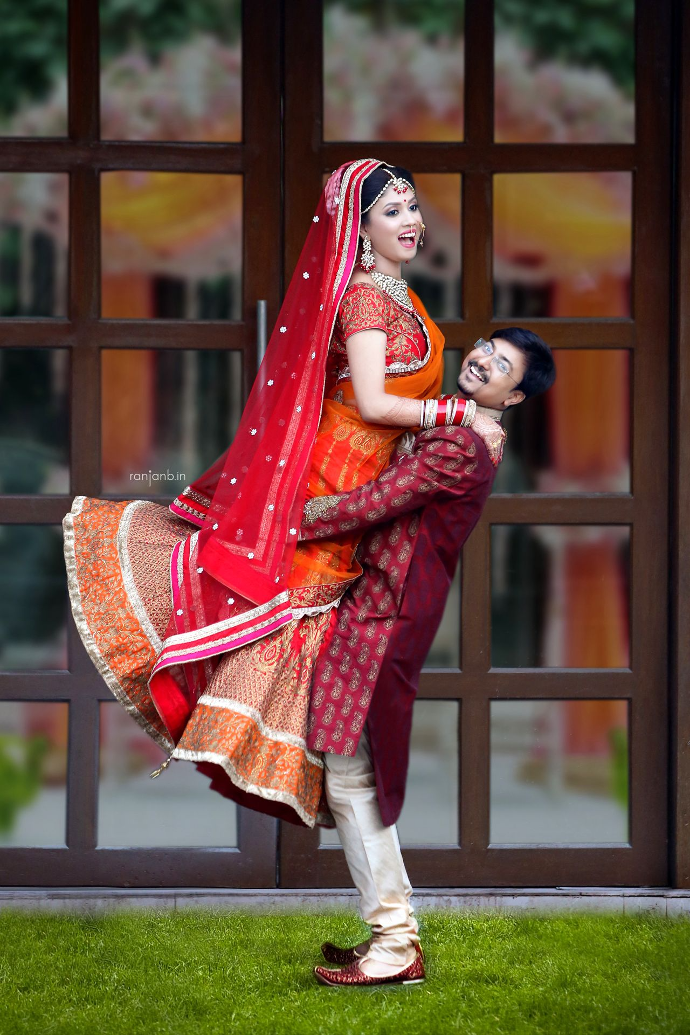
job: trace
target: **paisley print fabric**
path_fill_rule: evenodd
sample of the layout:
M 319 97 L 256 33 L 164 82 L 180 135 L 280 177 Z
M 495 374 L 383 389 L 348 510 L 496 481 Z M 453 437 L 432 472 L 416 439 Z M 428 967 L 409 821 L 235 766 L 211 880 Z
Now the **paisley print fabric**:
M 407 514 L 368 539 L 364 573 L 343 603 L 329 648 L 316 667 L 307 727 L 307 743 L 316 750 L 351 756 L 355 753 L 381 669 L 381 665 L 401 602 L 407 572 L 419 526 L 419 515 Z

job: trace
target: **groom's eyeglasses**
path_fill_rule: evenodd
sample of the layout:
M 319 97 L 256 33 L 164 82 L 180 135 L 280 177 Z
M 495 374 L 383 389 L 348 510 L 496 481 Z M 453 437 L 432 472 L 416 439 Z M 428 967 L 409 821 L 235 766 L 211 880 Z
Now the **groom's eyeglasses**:
M 492 339 L 487 340 L 480 338 L 474 343 L 473 350 L 481 350 L 485 355 L 492 356 L 492 362 L 497 369 L 502 375 L 506 376 L 516 384 L 520 383 L 514 379 L 510 373 L 510 369 L 506 362 L 494 355 L 495 350 Z

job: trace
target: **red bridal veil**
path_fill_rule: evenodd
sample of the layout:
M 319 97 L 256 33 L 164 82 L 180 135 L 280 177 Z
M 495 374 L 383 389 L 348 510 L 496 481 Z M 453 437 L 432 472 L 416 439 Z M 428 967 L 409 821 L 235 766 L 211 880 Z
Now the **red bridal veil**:
M 149 684 L 154 701 L 179 699 L 180 724 L 203 690 L 209 675 L 208 659 L 256 639 L 292 620 L 286 584 L 291 567 L 307 489 L 307 473 L 322 407 L 328 349 L 338 308 L 355 264 L 359 236 L 362 182 L 384 162 L 365 158 L 341 166 L 328 178 L 234 440 L 226 452 L 189 487 L 211 501 L 203 526 L 172 557 L 173 614 Z

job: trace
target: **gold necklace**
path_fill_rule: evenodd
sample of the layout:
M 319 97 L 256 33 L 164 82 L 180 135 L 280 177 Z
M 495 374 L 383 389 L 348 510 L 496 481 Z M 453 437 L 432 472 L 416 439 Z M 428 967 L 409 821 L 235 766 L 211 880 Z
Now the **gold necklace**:
M 369 275 L 377 286 L 395 300 L 400 305 L 411 313 L 417 314 L 409 295 L 407 282 L 403 279 L 398 279 L 376 270 L 372 270 Z

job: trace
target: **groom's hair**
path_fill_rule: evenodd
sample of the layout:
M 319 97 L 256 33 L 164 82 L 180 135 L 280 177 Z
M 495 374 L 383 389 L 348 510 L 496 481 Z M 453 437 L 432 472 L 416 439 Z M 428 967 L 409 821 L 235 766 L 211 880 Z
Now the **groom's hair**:
M 515 388 L 523 392 L 526 398 L 542 393 L 552 386 L 556 378 L 556 370 L 552 352 L 549 346 L 537 335 L 531 331 L 520 327 L 509 327 L 497 330 L 493 333 L 492 338 L 499 338 L 509 342 L 522 351 L 525 355 L 527 363 L 526 370 L 520 383 Z

